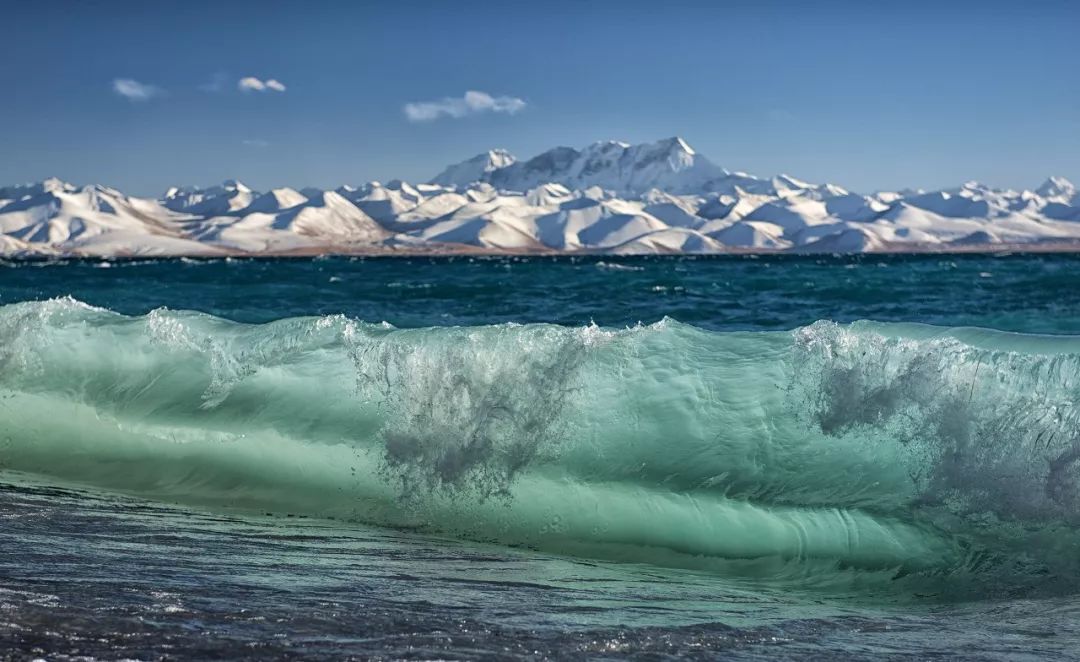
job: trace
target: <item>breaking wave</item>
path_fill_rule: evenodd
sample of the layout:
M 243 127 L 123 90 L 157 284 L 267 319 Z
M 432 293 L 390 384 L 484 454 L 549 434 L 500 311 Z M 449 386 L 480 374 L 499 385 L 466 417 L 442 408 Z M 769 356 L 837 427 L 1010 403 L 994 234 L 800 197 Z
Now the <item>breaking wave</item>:
M 1030 336 L 983 330 L 860 322 L 848 325 L 821 322 L 789 332 L 713 333 L 670 320 L 623 330 L 535 325 L 401 329 L 334 316 L 245 325 L 194 312 L 160 310 L 132 318 L 67 299 L 0 306 L 0 469 L 199 506 L 334 518 L 586 556 L 702 569 L 750 578 L 832 585 L 858 581 L 1015 587 L 1076 584 L 1080 522 L 1080 338 Z

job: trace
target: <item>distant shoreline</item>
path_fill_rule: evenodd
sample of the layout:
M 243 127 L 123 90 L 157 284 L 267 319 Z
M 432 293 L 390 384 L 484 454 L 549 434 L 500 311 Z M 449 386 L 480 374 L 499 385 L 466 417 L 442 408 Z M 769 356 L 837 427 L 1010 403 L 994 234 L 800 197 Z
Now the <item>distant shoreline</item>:
M 107 255 L 87 253 L 0 255 L 0 260 L 8 262 L 46 262 L 52 260 L 116 260 L 169 259 L 212 260 L 227 258 L 258 259 L 337 257 L 409 258 L 498 257 L 579 257 L 616 259 L 658 257 L 689 257 L 700 258 L 734 256 L 787 256 L 800 257 L 823 256 L 852 257 L 858 256 L 943 255 L 1064 254 L 1080 253 L 1080 241 L 1070 241 L 1006 243 L 984 245 L 900 244 L 855 252 L 802 251 L 795 249 L 744 248 L 734 247 L 728 250 L 703 253 L 687 252 L 624 253 L 590 250 L 569 251 L 550 249 L 496 249 L 463 245 L 439 245 L 396 247 L 374 246 L 315 246 L 276 251 L 261 251 L 255 252 L 224 249 L 204 253 L 156 255 L 152 254 L 122 253 Z

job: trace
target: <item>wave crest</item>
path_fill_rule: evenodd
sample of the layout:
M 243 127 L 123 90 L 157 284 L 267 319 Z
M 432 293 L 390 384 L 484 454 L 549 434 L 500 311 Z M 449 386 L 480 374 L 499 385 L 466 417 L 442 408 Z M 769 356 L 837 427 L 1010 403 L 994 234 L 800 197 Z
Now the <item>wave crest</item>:
M 207 506 L 330 516 L 565 552 L 830 583 L 845 577 L 991 577 L 1018 582 L 1075 576 L 1080 474 L 1077 413 L 1080 340 L 909 325 L 819 323 L 788 333 L 712 333 L 670 320 L 622 331 L 543 325 L 401 329 L 332 317 L 287 319 L 263 325 L 243 325 L 197 313 L 159 310 L 142 317 L 126 317 L 67 299 L 0 306 L 0 463 L 9 470 Z

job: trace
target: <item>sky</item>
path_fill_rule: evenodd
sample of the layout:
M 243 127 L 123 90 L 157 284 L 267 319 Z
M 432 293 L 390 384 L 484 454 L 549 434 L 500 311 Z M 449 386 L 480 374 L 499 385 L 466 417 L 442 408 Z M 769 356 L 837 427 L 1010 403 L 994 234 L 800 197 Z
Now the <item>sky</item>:
M 814 182 L 833 182 L 857 191 L 954 186 L 973 179 L 995 186 L 1033 188 L 1051 174 L 1080 179 L 1080 3 L 1051 1 L 1003 2 L 830 2 L 550 1 L 230 2 L 11 2 L 0 0 L 0 90 L 0 185 L 57 177 L 79 184 L 103 183 L 137 195 L 158 195 L 169 185 L 210 185 L 232 177 L 260 189 L 286 185 L 328 187 L 397 178 L 423 182 L 451 163 L 499 146 L 524 159 L 557 145 L 581 147 L 597 140 L 652 141 L 678 134 L 720 166 L 763 176 L 786 173 Z

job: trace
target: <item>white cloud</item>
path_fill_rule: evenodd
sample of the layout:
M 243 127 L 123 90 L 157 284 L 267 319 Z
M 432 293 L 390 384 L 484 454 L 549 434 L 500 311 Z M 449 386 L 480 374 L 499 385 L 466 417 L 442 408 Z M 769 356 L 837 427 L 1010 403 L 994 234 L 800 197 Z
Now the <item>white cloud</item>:
M 246 77 L 240 79 L 238 82 L 238 88 L 243 91 L 264 91 L 266 88 L 265 84 L 259 79 L 254 77 Z
M 406 116 L 410 121 L 417 122 L 433 121 L 442 117 L 461 118 L 472 115 L 490 112 L 499 113 L 514 114 L 526 108 L 526 102 L 520 98 L 505 96 L 494 97 L 486 92 L 478 91 L 468 91 L 461 97 L 447 97 L 440 100 L 406 103 L 403 109 Z
M 155 86 L 138 82 L 132 79 L 120 78 L 112 80 L 112 88 L 115 93 L 132 101 L 145 101 L 162 94 L 163 90 Z
M 241 141 L 244 146 L 263 148 L 269 146 L 269 142 L 265 140 L 261 139 L 246 139 Z
M 287 89 L 285 85 L 276 79 L 272 79 L 262 80 L 256 77 L 249 76 L 240 79 L 237 84 L 239 89 L 246 92 L 251 91 L 257 91 L 261 92 L 268 91 L 283 92 Z

